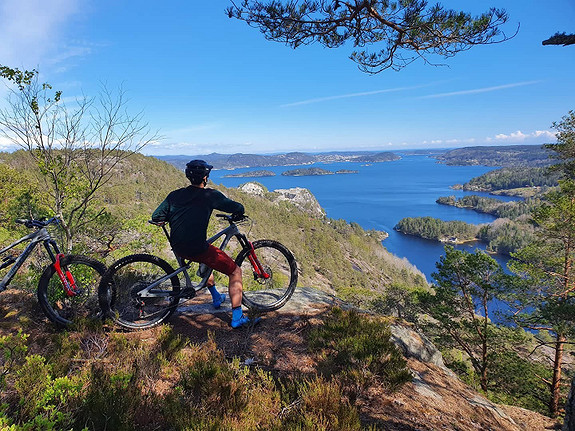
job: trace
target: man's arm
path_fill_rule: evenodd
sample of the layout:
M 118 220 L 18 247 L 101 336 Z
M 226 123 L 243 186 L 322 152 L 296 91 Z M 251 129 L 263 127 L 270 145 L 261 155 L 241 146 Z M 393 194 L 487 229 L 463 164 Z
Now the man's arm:
M 232 200 L 228 198 L 219 191 L 213 190 L 213 207 L 218 210 L 226 212 L 236 214 L 234 213 L 244 214 L 244 206 L 240 203 Z
M 152 221 L 157 222 L 159 222 L 168 221 L 169 211 L 169 204 L 167 199 L 165 199 L 152 214 Z

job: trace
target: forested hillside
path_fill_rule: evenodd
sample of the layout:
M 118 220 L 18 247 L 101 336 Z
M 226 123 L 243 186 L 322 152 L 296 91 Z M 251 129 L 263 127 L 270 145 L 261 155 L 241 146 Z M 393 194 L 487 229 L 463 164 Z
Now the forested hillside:
M 302 165 L 317 163 L 349 162 L 372 163 L 399 160 L 401 157 L 391 152 L 382 152 L 378 153 L 361 151 L 357 152 L 346 151 L 348 152 L 337 152 L 321 153 L 317 154 L 296 152 L 274 155 L 244 154 L 243 153 L 229 154 L 224 154 L 214 153 L 202 155 L 190 156 L 158 156 L 163 160 L 167 161 L 178 168 L 183 170 L 188 161 L 195 158 L 202 159 L 213 165 L 215 169 L 232 169 L 248 167 L 258 167 L 279 166 Z
M 493 192 L 502 191 L 502 194 L 518 194 L 521 189 L 528 189 L 530 194 L 543 191 L 550 187 L 558 186 L 559 172 L 550 172 L 548 168 L 536 167 L 513 167 L 493 170 L 474 178 L 462 185 L 458 184 L 453 187 L 455 189 L 460 189 L 468 191 L 476 191 Z M 523 193 L 528 192 L 524 190 Z
M 448 151 L 442 154 L 435 156 L 440 162 L 449 165 L 477 165 L 507 167 L 513 166 L 517 167 L 532 166 L 549 166 L 552 162 L 550 159 L 551 151 L 541 146 L 531 145 L 510 145 L 508 146 L 483 146 L 460 148 Z

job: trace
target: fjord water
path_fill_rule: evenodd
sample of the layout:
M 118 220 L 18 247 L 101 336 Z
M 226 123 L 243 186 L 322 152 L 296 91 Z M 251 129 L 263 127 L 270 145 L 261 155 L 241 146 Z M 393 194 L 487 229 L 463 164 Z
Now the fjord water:
M 415 265 L 431 282 L 431 273 L 435 271 L 435 265 L 444 251 L 441 243 L 402 234 L 392 229 L 401 218 L 429 216 L 445 220 L 459 220 L 475 224 L 488 223 L 494 220 L 493 216 L 455 207 L 440 205 L 435 202 L 438 197 L 452 195 L 458 197 L 475 193 L 452 190 L 450 186 L 463 183 L 495 168 L 480 166 L 446 166 L 429 157 L 420 155 L 405 155 L 398 161 L 367 164 L 348 162 L 312 165 L 332 171 L 343 169 L 358 170 L 358 174 L 345 174 L 314 176 L 281 176 L 282 172 L 298 168 L 306 168 L 311 166 L 286 166 L 263 168 L 275 172 L 277 176 L 254 178 L 224 178 L 231 173 L 239 173 L 262 168 L 237 169 L 233 171 L 220 170 L 212 171 L 211 178 L 216 184 L 234 187 L 250 181 L 258 181 L 270 190 L 300 187 L 310 189 L 326 212 L 328 217 L 357 223 L 365 229 L 383 230 L 390 236 L 382 242 L 387 250 Z M 485 248 L 480 242 L 456 246 L 471 251 L 477 248 Z M 500 256 L 495 256 L 499 262 L 504 264 L 506 260 Z

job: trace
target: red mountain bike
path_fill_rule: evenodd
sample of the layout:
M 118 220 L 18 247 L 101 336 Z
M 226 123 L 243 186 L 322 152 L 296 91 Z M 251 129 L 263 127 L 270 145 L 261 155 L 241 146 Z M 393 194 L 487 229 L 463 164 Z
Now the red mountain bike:
M 63 254 L 47 229 L 49 225 L 58 223 L 58 218 L 52 218 L 48 220 L 30 220 L 18 219 L 16 222 L 35 230 L 6 247 L 0 250 L 0 270 L 11 266 L 8 272 L 0 282 L 0 292 L 4 291 L 23 264 L 38 244 L 42 243 L 52 263 L 45 268 L 39 280 L 37 291 L 38 300 L 46 316 L 58 326 L 67 326 L 77 320 L 97 316 L 100 312 L 97 291 L 97 287 L 101 277 L 106 271 L 106 266 L 97 260 L 84 256 Z M 18 256 L 8 252 L 18 245 L 26 241 L 30 242 Z

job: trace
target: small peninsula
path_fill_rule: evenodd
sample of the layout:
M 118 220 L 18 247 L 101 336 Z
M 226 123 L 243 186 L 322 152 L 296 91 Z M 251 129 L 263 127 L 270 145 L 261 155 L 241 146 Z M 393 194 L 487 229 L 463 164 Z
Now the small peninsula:
M 281 174 L 283 176 L 318 176 L 325 175 L 344 174 L 348 174 L 359 173 L 355 170 L 349 170 L 343 169 L 335 172 L 321 168 L 313 167 L 311 168 L 303 168 L 290 170 L 286 171 Z
M 258 170 L 254 171 L 251 171 L 240 173 L 229 174 L 224 176 L 224 178 L 247 178 L 268 177 L 275 176 L 276 174 L 274 172 L 266 170 Z

